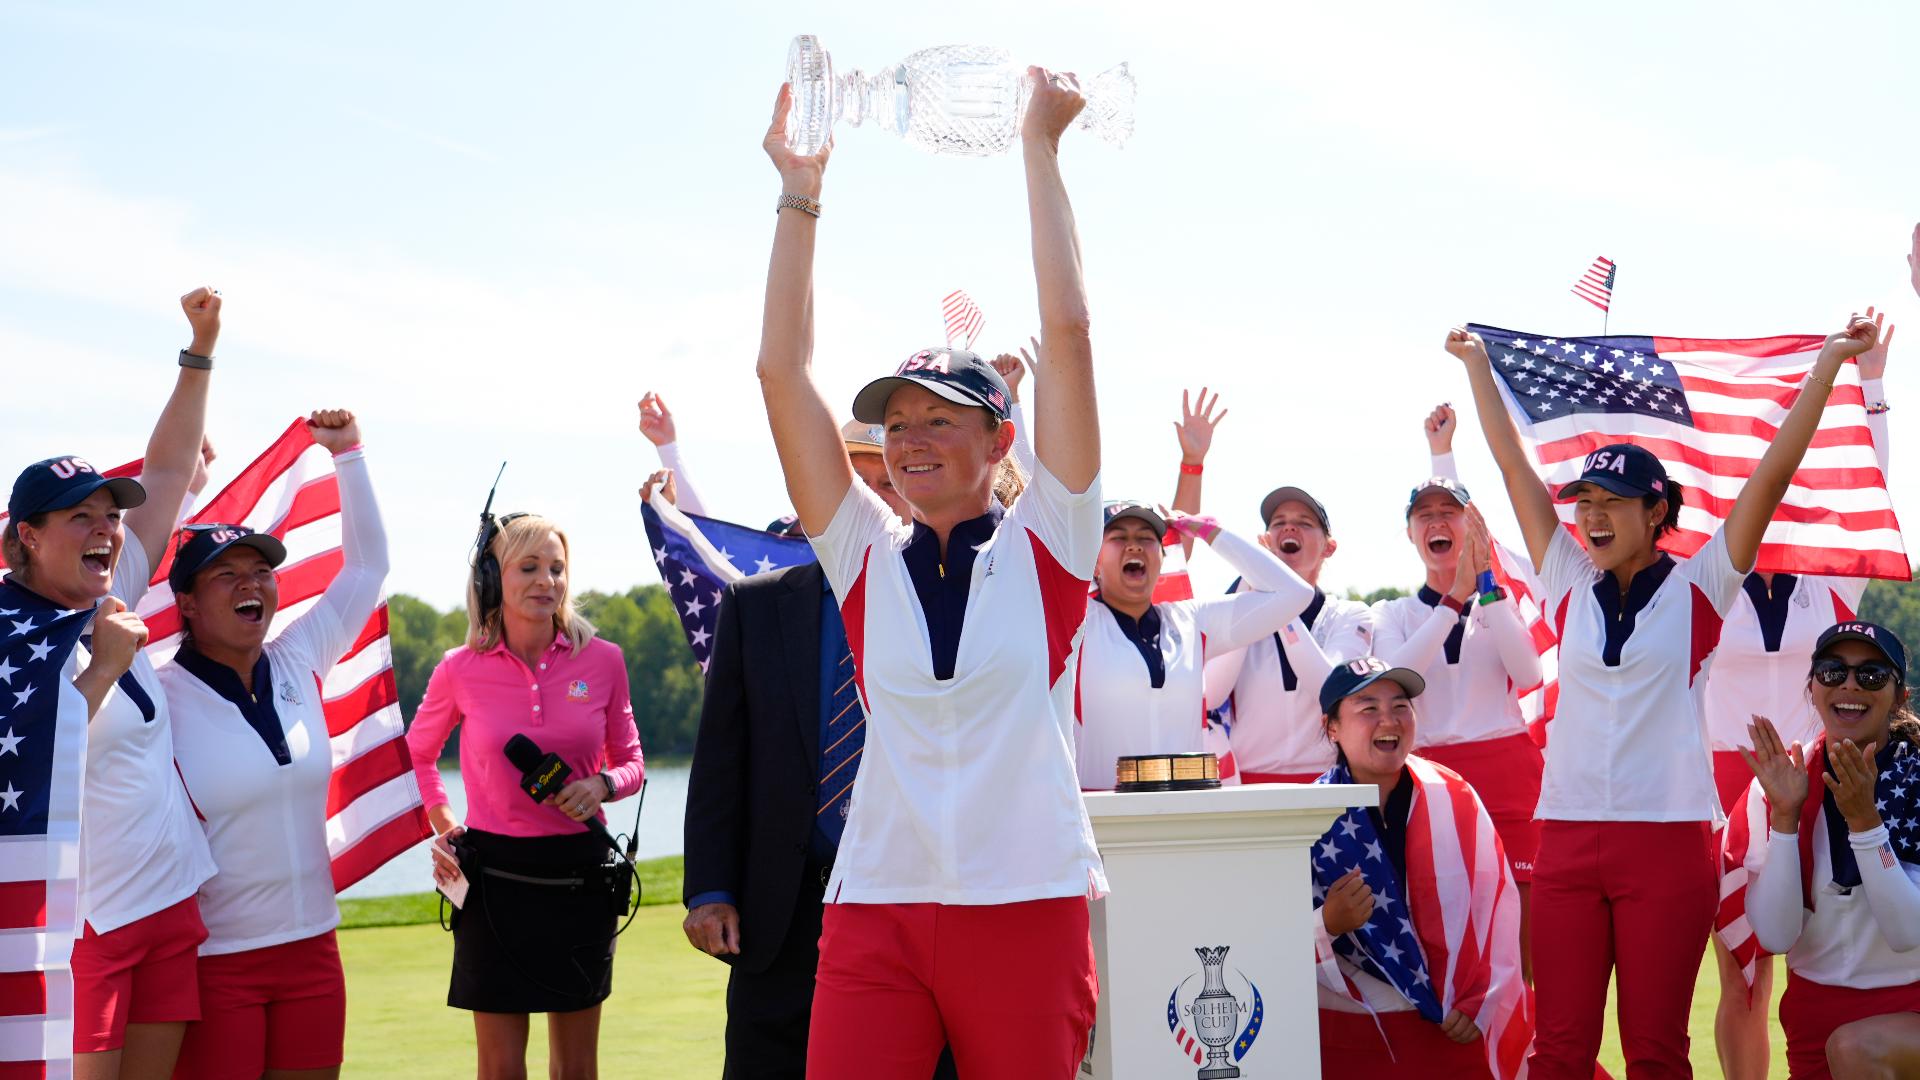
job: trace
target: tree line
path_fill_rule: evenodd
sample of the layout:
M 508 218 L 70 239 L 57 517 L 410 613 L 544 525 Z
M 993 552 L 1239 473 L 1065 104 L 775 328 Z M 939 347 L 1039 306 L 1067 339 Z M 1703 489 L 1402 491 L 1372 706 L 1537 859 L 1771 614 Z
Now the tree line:
M 694 749 L 704 678 L 689 648 L 670 597 L 661 585 L 643 585 L 615 594 L 589 592 L 578 598 L 579 609 L 603 637 L 622 648 L 628 668 L 632 701 L 642 744 L 649 754 L 688 754 Z M 410 724 L 431 673 L 444 653 L 463 642 L 467 623 L 464 607 L 440 611 L 416 597 L 396 593 L 389 600 L 393 663 L 403 715 Z M 1888 627 L 1912 647 L 1920 648 L 1920 583 L 1876 581 L 1867 590 L 1859 617 Z M 1368 602 L 1406 594 L 1404 590 L 1388 588 L 1363 594 L 1349 591 L 1351 598 Z M 457 751 L 457 729 L 445 752 L 452 757 Z

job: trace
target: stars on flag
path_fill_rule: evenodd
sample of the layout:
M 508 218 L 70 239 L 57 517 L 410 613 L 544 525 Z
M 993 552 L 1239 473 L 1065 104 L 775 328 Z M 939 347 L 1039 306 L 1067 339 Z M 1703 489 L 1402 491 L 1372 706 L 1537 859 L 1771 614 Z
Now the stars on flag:
M 1494 352 L 1496 374 L 1504 381 L 1530 420 L 1587 413 L 1639 414 L 1691 424 L 1683 387 L 1677 373 L 1657 355 L 1650 339 L 1530 339 L 1502 336 L 1499 341 L 1528 341 L 1530 346 L 1517 352 L 1502 347 Z

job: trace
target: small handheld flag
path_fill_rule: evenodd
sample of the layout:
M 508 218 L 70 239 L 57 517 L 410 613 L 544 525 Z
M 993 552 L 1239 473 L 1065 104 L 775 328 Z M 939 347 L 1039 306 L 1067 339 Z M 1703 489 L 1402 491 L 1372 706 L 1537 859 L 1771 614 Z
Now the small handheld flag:
M 953 348 L 970 349 L 984 325 L 984 317 L 981 311 L 964 290 L 955 290 L 943 299 L 942 304 L 947 342 Z

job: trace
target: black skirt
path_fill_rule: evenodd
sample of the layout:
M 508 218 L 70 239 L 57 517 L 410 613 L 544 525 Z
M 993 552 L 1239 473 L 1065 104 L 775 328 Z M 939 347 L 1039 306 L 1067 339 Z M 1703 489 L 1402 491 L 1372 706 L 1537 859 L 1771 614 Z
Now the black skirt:
M 470 885 L 465 905 L 453 916 L 454 954 L 448 1001 L 450 1007 L 483 1012 L 516 1013 L 565 1012 L 593 1007 L 609 997 L 617 915 L 608 884 L 615 868 L 606 865 L 610 855 L 603 843 L 590 834 L 521 838 L 468 829 L 460 839 L 461 865 Z M 617 867 L 622 887 L 627 871 Z

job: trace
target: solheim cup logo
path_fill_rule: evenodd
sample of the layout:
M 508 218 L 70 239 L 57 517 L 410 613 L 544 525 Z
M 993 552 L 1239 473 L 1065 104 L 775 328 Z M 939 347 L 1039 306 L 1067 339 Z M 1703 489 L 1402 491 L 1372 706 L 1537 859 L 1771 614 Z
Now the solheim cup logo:
M 1236 1063 L 1244 1058 L 1258 1036 L 1264 1013 L 1263 1000 L 1256 986 L 1238 968 L 1231 971 L 1236 989 L 1229 989 L 1225 959 L 1230 946 L 1196 947 L 1194 951 L 1201 961 L 1200 984 L 1196 993 L 1191 990 L 1195 977 L 1190 974 L 1175 987 L 1167 1003 L 1167 1024 L 1181 1053 L 1200 1066 L 1197 1072 L 1197 1080 L 1225 1080 L 1242 1075 Z

